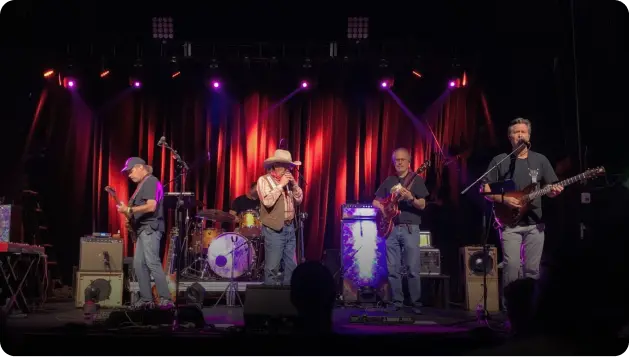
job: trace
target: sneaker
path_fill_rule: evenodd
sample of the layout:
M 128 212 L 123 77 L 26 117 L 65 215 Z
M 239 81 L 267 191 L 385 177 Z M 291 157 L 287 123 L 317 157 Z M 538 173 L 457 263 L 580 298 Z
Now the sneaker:
M 174 302 L 169 299 L 167 299 L 161 298 L 159 302 L 156 305 L 156 307 L 160 309 L 165 310 L 173 309 L 174 307 Z

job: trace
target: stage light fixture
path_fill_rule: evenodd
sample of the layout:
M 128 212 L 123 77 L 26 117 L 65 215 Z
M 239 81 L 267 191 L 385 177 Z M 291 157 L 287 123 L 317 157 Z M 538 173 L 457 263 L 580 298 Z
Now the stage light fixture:
M 50 69 L 46 70 L 43 74 L 43 77 L 46 78 L 52 78 L 54 76 L 55 72 L 54 70 Z
M 307 89 L 309 87 L 309 83 L 305 80 L 303 80 L 302 82 L 301 80 L 300 87 L 303 89 Z
M 77 79 L 75 79 L 71 77 L 65 77 L 63 80 L 63 84 L 64 88 L 69 89 L 76 89 L 78 84 L 76 80 Z
M 347 35 L 348 39 L 355 39 L 359 40 L 368 38 L 368 31 L 369 19 L 366 17 L 348 17 L 348 24 Z
M 382 79 L 379 84 L 379 87 L 382 89 L 388 89 L 392 87 L 394 83 L 394 80 L 392 79 Z
M 169 39 L 173 39 L 174 37 L 173 25 L 173 21 L 172 17 L 152 17 L 152 26 L 153 38 L 163 40 Z
M 108 76 L 110 73 L 110 71 L 108 70 L 103 70 L 102 72 L 101 70 L 100 77 L 100 78 L 104 78 Z
M 220 81 L 216 80 L 212 80 L 210 84 L 213 89 L 217 90 L 219 89 L 221 85 Z
M 130 87 L 137 89 L 141 88 L 142 87 L 142 83 L 139 78 L 135 78 L 133 77 L 129 79 L 129 83 Z

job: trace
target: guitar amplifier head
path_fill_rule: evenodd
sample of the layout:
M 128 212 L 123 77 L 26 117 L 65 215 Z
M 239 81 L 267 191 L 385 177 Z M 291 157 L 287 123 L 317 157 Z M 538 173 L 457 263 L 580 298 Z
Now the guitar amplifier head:
M 376 219 L 378 213 L 378 209 L 370 204 L 343 204 L 341 207 L 342 219 Z
M 436 248 L 432 248 L 422 247 L 420 250 L 421 259 L 420 257 L 421 266 L 420 275 L 441 275 L 441 259 L 440 250 Z
M 86 272 L 123 272 L 123 241 L 118 239 L 99 237 L 87 236 L 81 238 L 80 247 L 80 255 L 79 270 Z

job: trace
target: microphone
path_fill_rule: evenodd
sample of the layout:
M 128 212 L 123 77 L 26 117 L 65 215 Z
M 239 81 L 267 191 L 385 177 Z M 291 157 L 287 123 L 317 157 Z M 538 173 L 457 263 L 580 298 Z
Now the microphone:
M 519 141 L 521 146 L 522 145 L 524 144 L 528 149 L 531 147 L 531 142 L 524 139 L 520 139 Z
M 162 136 L 159 140 L 157 144 L 157 146 L 162 146 L 166 143 L 166 139 L 165 136 Z

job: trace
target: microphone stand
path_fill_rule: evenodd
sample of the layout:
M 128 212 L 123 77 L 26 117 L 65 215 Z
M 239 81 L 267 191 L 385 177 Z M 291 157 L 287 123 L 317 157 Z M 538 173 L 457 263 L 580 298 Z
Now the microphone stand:
M 189 167 L 187 163 L 182 159 L 178 152 L 171 147 L 166 142 L 162 142 L 162 146 L 171 151 L 173 157 L 177 163 L 176 167 L 180 171 L 175 182 L 175 191 L 179 193 L 179 195 L 176 206 L 176 210 L 175 221 L 177 229 L 177 239 L 175 239 L 175 246 L 173 250 L 173 259 L 175 263 L 176 275 L 175 299 L 174 318 L 172 324 L 172 330 L 175 331 L 179 328 L 179 308 L 178 299 L 180 278 L 181 280 L 180 257 L 179 252 L 181 248 L 181 234 L 186 232 L 185 228 L 184 211 L 184 179 L 188 173 Z
M 489 254 L 487 241 L 489 237 L 492 214 L 489 213 L 487 221 L 486 218 L 485 209 L 484 208 L 483 228 L 484 232 L 483 232 L 481 241 L 482 245 L 483 263 L 483 304 L 481 314 L 479 317 L 479 310 L 477 319 L 483 321 L 487 324 L 491 318 L 487 308 L 487 299 L 488 295 L 487 286 L 487 282 Z M 529 142 L 522 141 L 512 152 L 500 160 L 460 193 L 462 195 L 466 194 L 470 189 L 472 187 L 478 183 L 488 175 L 492 171 L 497 168 L 500 164 L 513 155 L 527 147 L 527 148 L 531 147 Z M 500 184 L 500 191 L 496 192 L 491 189 L 491 192 L 483 192 L 480 194 L 485 195 L 497 194 L 499 193 L 503 196 L 505 192 L 505 186 Z M 465 265 L 469 262 L 465 260 Z
M 297 264 L 305 262 L 304 243 L 304 234 L 303 230 L 304 226 L 304 222 L 308 217 L 308 213 L 301 211 L 301 205 L 294 204 L 295 209 L 296 213 L 294 219 L 296 223 L 296 228 L 298 231 L 298 239 L 297 246 L 299 251 L 296 255 Z M 302 180 L 303 185 L 305 186 L 307 185 L 304 179 L 301 175 L 298 175 L 298 180 Z M 304 197 L 304 187 L 303 190 L 303 199 Z

